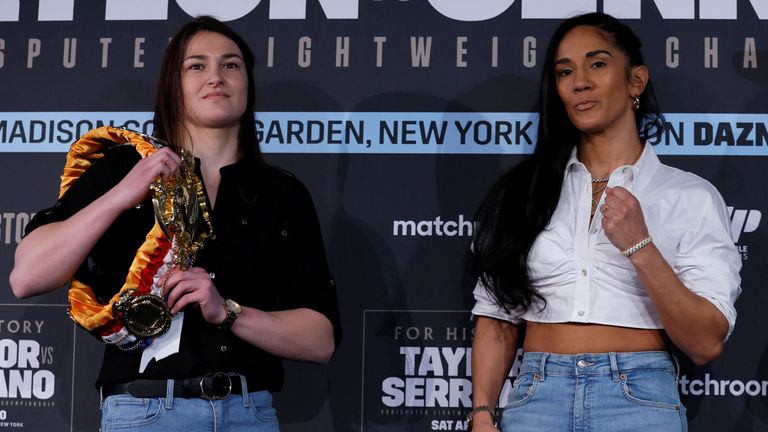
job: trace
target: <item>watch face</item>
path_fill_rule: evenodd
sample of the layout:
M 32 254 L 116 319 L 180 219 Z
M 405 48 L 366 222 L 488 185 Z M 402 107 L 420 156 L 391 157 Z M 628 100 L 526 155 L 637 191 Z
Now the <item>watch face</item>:
M 233 300 L 229 299 L 225 300 L 225 302 L 228 309 L 237 315 L 241 314 L 241 307 L 238 303 Z

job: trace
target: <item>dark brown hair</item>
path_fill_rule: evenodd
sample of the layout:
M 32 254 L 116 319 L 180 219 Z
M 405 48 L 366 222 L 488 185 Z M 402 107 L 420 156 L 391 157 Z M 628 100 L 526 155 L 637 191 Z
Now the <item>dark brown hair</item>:
M 242 52 L 247 78 L 247 102 L 245 111 L 240 119 L 239 140 L 239 151 L 242 158 L 262 160 L 262 155 L 256 137 L 254 117 L 255 85 L 253 73 L 254 57 L 249 47 L 243 38 L 227 25 L 210 16 L 200 16 L 184 25 L 172 38 L 164 54 L 157 89 L 154 119 L 154 136 L 167 142 L 175 151 L 188 133 L 185 129 L 182 120 L 184 113 L 183 96 L 181 86 L 181 72 L 186 48 L 192 37 L 198 33 L 206 31 L 221 34 L 234 42 Z

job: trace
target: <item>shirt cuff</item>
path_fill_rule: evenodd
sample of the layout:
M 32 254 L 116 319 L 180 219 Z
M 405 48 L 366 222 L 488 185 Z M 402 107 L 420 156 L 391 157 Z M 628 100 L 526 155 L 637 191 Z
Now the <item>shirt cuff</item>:
M 492 300 L 485 286 L 479 279 L 473 292 L 476 302 L 471 312 L 473 316 L 484 316 L 510 322 L 514 324 L 520 324 L 524 320 L 516 314 L 507 312 Z

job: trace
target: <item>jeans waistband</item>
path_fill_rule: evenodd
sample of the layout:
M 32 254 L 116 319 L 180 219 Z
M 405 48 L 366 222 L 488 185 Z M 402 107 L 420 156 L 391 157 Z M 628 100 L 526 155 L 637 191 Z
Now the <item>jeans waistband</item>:
M 522 361 L 521 372 L 530 372 L 538 374 L 540 379 L 544 379 L 548 375 L 584 376 L 611 375 L 617 377 L 621 372 L 635 369 L 654 370 L 667 370 L 677 375 L 679 369 L 676 359 L 669 353 L 665 351 L 648 351 L 646 352 L 627 352 L 589 353 L 569 355 L 537 352 L 525 352 Z
M 207 374 L 201 377 L 167 380 L 140 379 L 125 383 L 101 386 L 101 393 L 104 398 L 114 395 L 126 394 L 139 398 L 157 398 L 166 397 L 170 394 L 175 397 L 188 398 L 201 398 L 211 400 L 221 400 L 233 395 L 242 395 L 244 386 L 244 378 L 239 375 L 219 372 Z

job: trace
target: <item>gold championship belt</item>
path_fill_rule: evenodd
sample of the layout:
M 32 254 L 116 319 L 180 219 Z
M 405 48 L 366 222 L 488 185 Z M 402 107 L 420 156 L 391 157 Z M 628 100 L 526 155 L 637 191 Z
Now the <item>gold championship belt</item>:
M 169 329 L 172 317 L 163 295 L 161 280 L 173 268 L 188 269 L 193 263 L 197 252 L 203 245 L 204 240 L 212 234 L 212 227 L 201 180 L 195 173 L 194 157 L 184 149 L 180 149 L 181 165 L 176 175 L 168 180 L 156 179 L 150 187 L 156 221 L 134 258 L 123 286 L 106 304 L 100 303 L 91 288 L 76 278 L 72 278 L 68 297 L 70 302 L 69 315 L 79 325 L 107 342 L 127 351 L 146 348 L 154 338 L 163 334 Z M 91 166 L 94 161 L 102 157 L 106 149 L 115 145 L 133 145 L 142 157 L 147 157 L 167 144 L 155 138 L 123 128 L 105 126 L 88 132 L 70 148 L 64 171 L 59 195 L 60 199 L 78 177 Z

